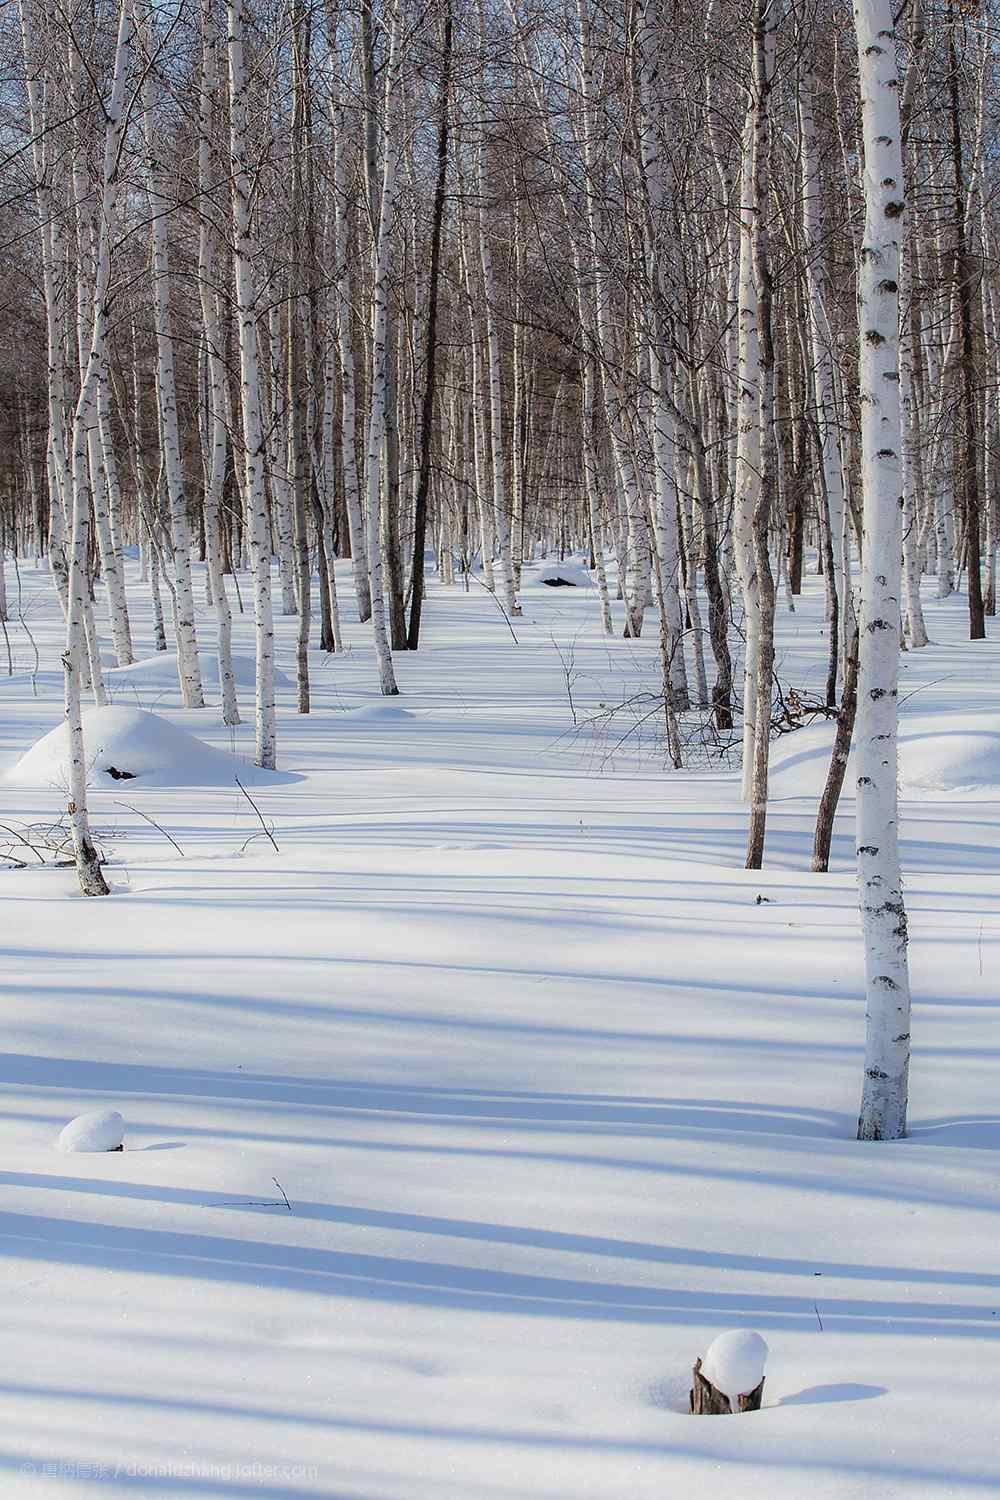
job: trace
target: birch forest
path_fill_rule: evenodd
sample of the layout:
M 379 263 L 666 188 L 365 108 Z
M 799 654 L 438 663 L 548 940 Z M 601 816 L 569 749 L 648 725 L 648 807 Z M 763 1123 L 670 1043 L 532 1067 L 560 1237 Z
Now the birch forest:
M 946 1005 L 994 1006 L 1000 902 L 997 569 L 1000 552 L 1000 14 L 985 0 L 470 0 L 9 0 L 0 13 L 0 754 L 0 874 L 39 933 L 25 976 L 72 969 L 78 998 L 123 943 L 135 949 L 120 984 L 127 1056 L 107 1075 L 53 1025 L 67 1062 L 58 1108 L 198 1094 L 199 1129 L 223 1130 L 218 1038 L 247 1071 L 240 1109 L 306 1110 L 315 1066 L 317 1110 L 411 1111 L 426 1122 L 391 1149 L 418 1152 L 432 1117 L 517 1116 L 519 1129 L 654 1134 L 671 1118 L 744 1150 L 738 1119 L 782 1142 L 829 1129 L 853 1152 L 936 1128 L 960 1150 L 997 1145 L 995 1047 L 946 1030 Z M 731 1280 L 680 1324 L 683 1411 L 695 1412 L 755 1410 L 764 1368 L 747 1328 L 827 1327 L 812 1279 L 799 1322 L 792 1262 L 811 1266 L 837 1219 L 795 1208 L 792 1176 L 778 1208 L 749 1208 L 803 1242 L 767 1263 L 794 1280 L 782 1302 L 734 1287 L 743 1250 L 724 1234 L 710 1252 Z M 554 1318 L 535 1248 L 610 1255 L 600 1213 L 587 1231 L 510 1229 L 511 1268 L 428 1281 L 421 1305 L 513 1297 Z M 213 960 L 231 964 L 251 1008 L 280 958 L 257 1054 L 232 1030 L 155 1008 L 235 1004 Z M 843 1160 L 842 1194 L 932 1192 L 939 1153 L 921 1176 L 881 1146 Z M 929 1417 L 923 1458 L 883 1482 L 901 1500 L 966 1494 L 964 1475 L 937 1460 Z M 451 1009 L 407 1042 L 376 1044 L 424 968 Z M 749 1500 L 848 1496 L 844 1452 L 830 1449 L 827 1481 L 761 1472 Z M 383 1489 L 361 1443 L 358 1496 L 445 1500 L 454 1451 L 425 1492 L 402 1457 Z M 562 1475 L 566 1497 L 640 1498 L 607 1455 Z M 654 1469 L 671 1493 L 708 1497 L 721 1450 L 702 1433 L 702 1457 Z M 494 1050 L 523 1025 L 513 974 L 540 988 L 536 1062 Z M 578 952 L 587 984 L 668 986 L 615 1001 L 558 995 Z M 932 1280 L 945 1242 L 976 1254 L 976 1232 L 958 1220 L 910 1252 Z M 260 1180 L 295 1230 L 294 1164 L 264 1155 Z M 563 1294 L 628 1322 L 617 1293 L 578 1273 Z M 321 1261 L 272 1261 L 263 1280 L 309 1295 Z M 504 1496 L 553 1495 L 525 1445 Z M 670 1032 L 653 1076 L 628 1051 L 653 1018 Z M 849 1286 L 829 1316 L 847 1344 L 869 1316 Z M 484 1431 L 517 1383 L 517 1339 L 504 1352 Z M 552 944 L 491 904 L 514 883 Z M 315 1478 L 261 1494 L 335 1497 L 322 1457 Z M 438 1205 L 436 1225 L 498 1213 L 485 1182 L 480 1212 Z M 500 1497 L 477 1466 L 454 1496 Z M 916 1045 L 924 1081 L 911 1099 L 911 961 Z M 368 1225 L 404 1232 L 377 1194 Z M 336 989 L 341 941 L 353 955 L 349 989 Z M 891 1242 L 843 1252 L 898 1262 Z M 261 1196 L 253 1175 L 215 1195 Z M 294 1407 L 301 1370 L 275 1377 Z M 620 1410 L 578 1419 L 617 1432 Z M 928 1305 L 919 1330 L 948 1344 Z M 599 1043 L 610 1051 L 606 1079 L 589 1061 Z M 681 1231 L 645 1223 L 653 1245 Z M 160 1495 L 188 1494 L 172 1470 Z

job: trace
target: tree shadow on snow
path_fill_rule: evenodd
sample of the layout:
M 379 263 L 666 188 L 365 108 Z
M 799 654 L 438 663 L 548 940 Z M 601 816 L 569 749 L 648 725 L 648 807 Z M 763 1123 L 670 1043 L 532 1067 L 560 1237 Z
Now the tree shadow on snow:
M 827 1404 L 874 1399 L 888 1394 L 888 1389 L 880 1386 L 855 1383 L 837 1383 L 811 1387 L 781 1398 L 776 1404 L 780 1406 Z
M 244 1238 L 119 1226 L 28 1214 L 0 1213 L 0 1254 L 40 1262 L 180 1277 L 193 1281 L 273 1288 L 411 1306 L 639 1324 L 741 1326 L 798 1331 L 816 1326 L 815 1293 L 799 1295 L 717 1292 L 503 1270 L 444 1261 L 294 1245 Z M 833 1297 L 823 1297 L 824 1325 L 832 1331 L 1000 1340 L 1000 1325 L 988 1305 Z M 502 1226 L 479 1226 L 481 1239 L 503 1234 Z M 409 1216 L 417 1229 L 421 1216 Z

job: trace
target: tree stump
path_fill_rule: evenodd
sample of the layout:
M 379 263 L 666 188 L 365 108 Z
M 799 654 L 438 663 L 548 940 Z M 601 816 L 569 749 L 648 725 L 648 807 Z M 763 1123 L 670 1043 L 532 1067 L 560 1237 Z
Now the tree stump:
M 701 1415 L 711 1415 L 732 1414 L 732 1408 L 728 1397 L 714 1386 L 701 1373 L 701 1359 L 698 1357 L 693 1368 L 693 1384 L 690 1394 L 690 1414 Z M 741 1412 L 759 1410 L 761 1406 L 764 1381 L 764 1377 L 751 1392 L 737 1396 L 738 1408 Z

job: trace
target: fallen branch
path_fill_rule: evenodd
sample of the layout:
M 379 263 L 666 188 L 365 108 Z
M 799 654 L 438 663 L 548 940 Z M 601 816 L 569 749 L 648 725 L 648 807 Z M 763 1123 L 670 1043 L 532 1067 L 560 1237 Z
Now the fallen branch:
M 236 784 L 240 790 L 247 799 L 254 811 L 260 823 L 265 835 L 267 836 L 276 852 L 280 852 L 279 848 L 259 809 L 247 790 L 241 782 L 238 776 L 233 776 Z

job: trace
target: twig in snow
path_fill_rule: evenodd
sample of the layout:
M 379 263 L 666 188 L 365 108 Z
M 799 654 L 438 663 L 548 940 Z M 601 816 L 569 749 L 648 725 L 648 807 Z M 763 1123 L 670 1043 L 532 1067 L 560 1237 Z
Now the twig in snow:
M 485 583 L 479 579 L 470 570 L 465 573 L 466 579 L 470 578 L 480 586 L 493 600 L 502 614 L 515 643 L 519 645 L 519 641 L 507 612 L 495 593 L 489 589 Z
M 272 1181 L 274 1181 L 276 1186 L 281 1194 L 289 1213 L 292 1213 L 291 1205 L 283 1188 L 279 1181 L 274 1177 L 272 1177 Z
M 260 811 L 250 795 L 237 776 L 233 776 L 238 787 L 250 803 L 258 819 L 265 834 L 269 839 L 275 851 L 280 852 L 272 833 L 268 828 Z
M 819 1312 L 817 1303 L 814 1300 L 814 1310 L 816 1314 L 819 1327 L 819 1329 L 822 1333 L 823 1329 L 823 1325 L 821 1317 Z
M 22 847 L 29 850 L 35 854 L 41 864 L 46 864 L 46 855 L 28 839 L 14 829 L 5 824 L 0 824 L 0 830 L 10 836 L 10 848 Z M 19 860 L 17 864 L 20 869 L 25 867 Z
M 38 697 L 37 679 L 40 663 L 40 658 L 37 644 L 28 626 L 24 608 L 22 583 L 18 559 L 15 552 L 13 559 L 17 589 L 17 617 L 28 638 L 34 654 L 34 666 L 31 673 L 31 679 L 33 696 Z
M 129 810 L 142 818 L 164 836 L 178 852 L 181 857 L 185 857 L 183 849 L 172 836 L 153 819 L 145 813 L 131 805 L 123 802 L 116 802 L 116 804 Z
M 573 684 L 576 675 L 575 664 L 575 650 L 577 642 L 577 636 L 568 644 L 566 656 L 563 652 L 555 638 L 554 633 L 550 633 L 550 638 L 560 661 L 564 677 L 568 701 L 574 726 L 578 725 L 578 717 L 573 697 Z
M 934 686 L 946 681 L 951 680 L 953 674 L 946 674 L 945 676 L 920 685 L 913 689 L 898 700 L 898 708 L 915 696 L 930 687 Z

